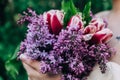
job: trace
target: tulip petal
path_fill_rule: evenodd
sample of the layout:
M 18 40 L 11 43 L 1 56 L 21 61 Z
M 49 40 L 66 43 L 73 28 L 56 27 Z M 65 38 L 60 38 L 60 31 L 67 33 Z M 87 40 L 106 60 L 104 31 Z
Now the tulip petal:
M 103 19 L 99 18 L 93 18 L 90 23 L 91 24 L 96 26 L 97 30 L 95 31 L 99 31 L 103 29 L 104 27 L 105 29 L 105 21 L 104 23 Z
M 81 30 L 82 27 L 83 29 L 83 23 L 82 19 L 80 15 L 75 15 L 74 17 L 73 15 L 68 23 L 68 26 L 79 26 Z
M 97 30 L 96 26 L 91 24 L 91 25 L 86 26 L 84 30 L 84 34 L 92 34 L 96 32 Z
M 43 17 L 46 24 L 48 24 L 48 28 L 50 32 L 50 33 L 57 34 L 55 35 L 59 34 L 60 30 L 61 31 L 63 25 L 63 21 L 64 15 L 62 11 L 56 10 L 51 10 L 43 14 Z
M 52 30 L 50 24 L 51 24 L 50 21 L 51 15 L 48 11 L 48 13 L 44 13 L 43 16 L 45 23 L 48 24 L 48 28 L 51 34 L 52 32 Z
M 84 40 L 87 41 L 91 40 L 93 36 L 93 34 L 87 34 L 83 36 Z
M 58 19 L 56 15 L 52 15 L 51 18 L 51 26 L 53 34 L 54 34 L 58 35 L 62 28 L 62 25 Z
M 104 43 L 109 41 L 113 35 L 112 31 L 110 29 L 106 28 L 104 29 L 103 29 L 100 31 L 96 32 L 93 36 L 91 40 L 92 43 Z

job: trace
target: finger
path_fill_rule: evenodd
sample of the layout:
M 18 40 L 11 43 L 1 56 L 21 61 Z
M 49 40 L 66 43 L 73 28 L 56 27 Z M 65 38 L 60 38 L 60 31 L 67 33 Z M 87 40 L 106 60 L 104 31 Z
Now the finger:
M 29 80 L 44 80 L 44 79 L 46 76 L 46 74 L 43 74 L 38 72 L 31 67 L 25 63 L 23 62 L 24 67 L 26 70 L 29 77 Z
M 23 54 L 21 54 L 20 57 L 21 60 L 28 65 L 31 66 L 31 67 L 39 72 L 40 72 L 40 62 L 35 60 L 33 60 L 29 57 Z

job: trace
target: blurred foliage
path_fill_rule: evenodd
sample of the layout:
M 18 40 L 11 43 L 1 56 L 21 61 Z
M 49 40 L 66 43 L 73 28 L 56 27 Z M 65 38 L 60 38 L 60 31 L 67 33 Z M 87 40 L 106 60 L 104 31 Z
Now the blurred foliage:
M 85 6 L 82 12 L 82 16 L 84 21 L 86 21 L 85 24 L 85 26 L 88 25 L 91 19 L 92 18 L 90 14 L 91 14 L 91 1 L 89 1 Z
M 27 80 L 27 76 L 25 71 L 20 61 L 16 59 L 16 55 L 19 48 L 20 47 L 17 47 L 20 43 L 25 37 L 26 28 L 25 26 L 27 25 L 17 25 L 17 21 L 19 18 L 18 14 L 23 12 L 24 11 L 29 7 L 35 10 L 38 14 L 51 9 L 61 9 L 61 0 L 0 0 L 0 80 Z M 111 9 L 111 0 L 91 0 L 92 4 L 92 11 L 94 14 L 100 11 Z M 89 0 L 74 0 L 75 6 L 81 11 L 83 11 L 85 5 Z

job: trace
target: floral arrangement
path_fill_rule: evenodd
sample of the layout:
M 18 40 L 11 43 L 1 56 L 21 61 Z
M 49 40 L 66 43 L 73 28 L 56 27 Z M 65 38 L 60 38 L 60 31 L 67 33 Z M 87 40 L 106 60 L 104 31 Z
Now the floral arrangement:
M 96 64 L 99 64 L 102 73 L 104 73 L 106 69 L 106 63 L 110 58 L 114 52 L 113 48 L 110 47 L 107 43 L 113 35 L 111 30 L 106 27 L 107 26 L 103 19 L 98 18 L 91 16 L 90 15 L 91 19 L 86 21 L 84 17 L 86 17 L 87 16 L 82 16 L 75 7 L 71 1 L 65 3 L 65 0 L 63 3 L 63 9 L 61 10 L 51 10 L 39 15 L 30 9 L 28 9 L 28 13 L 24 12 L 24 14 L 18 22 L 21 24 L 26 21 L 28 22 L 27 28 L 28 26 L 26 37 L 23 42 L 21 42 L 19 53 L 20 56 L 20 54 L 24 54 L 28 55 L 32 59 L 40 61 L 41 65 L 40 68 L 40 72 L 44 73 L 51 72 L 54 74 L 57 74 L 62 73 L 61 80 L 86 80 L 88 75 L 89 75 L 93 68 Z M 64 8 L 65 5 L 66 7 L 66 4 L 71 7 Z M 68 12 L 72 11 L 71 12 L 71 13 Z

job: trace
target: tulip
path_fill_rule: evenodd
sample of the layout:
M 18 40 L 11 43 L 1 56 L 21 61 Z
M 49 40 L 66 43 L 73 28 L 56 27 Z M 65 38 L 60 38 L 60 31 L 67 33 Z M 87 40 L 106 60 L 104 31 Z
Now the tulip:
M 62 28 L 63 28 L 63 24 L 64 14 L 62 11 L 56 10 L 51 10 L 43 14 L 43 17 L 46 24 L 47 22 L 50 33 L 52 33 L 58 35 Z
M 104 43 L 109 41 L 113 35 L 112 31 L 110 29 L 106 28 L 102 29 L 102 30 L 97 32 L 94 34 L 93 35 L 91 40 L 89 40 L 93 43 Z
M 84 32 L 85 34 L 89 34 L 97 32 L 105 28 L 105 24 L 103 20 L 99 18 L 96 18 L 92 19 L 88 26 L 85 27 Z
M 100 31 L 101 30 L 104 28 L 105 28 L 106 23 L 102 20 L 104 19 L 98 18 L 93 18 L 90 23 L 90 25 L 92 25 L 96 26 L 96 31 Z
M 79 26 L 80 29 L 83 28 L 83 24 L 82 17 L 79 15 L 75 15 L 74 17 L 73 15 L 68 23 L 68 26 Z
M 96 32 L 97 30 L 96 26 L 91 24 L 87 26 L 86 26 L 84 30 L 84 34 L 92 34 Z
M 93 34 L 85 34 L 83 37 L 84 40 L 87 41 L 91 40 L 93 36 Z

